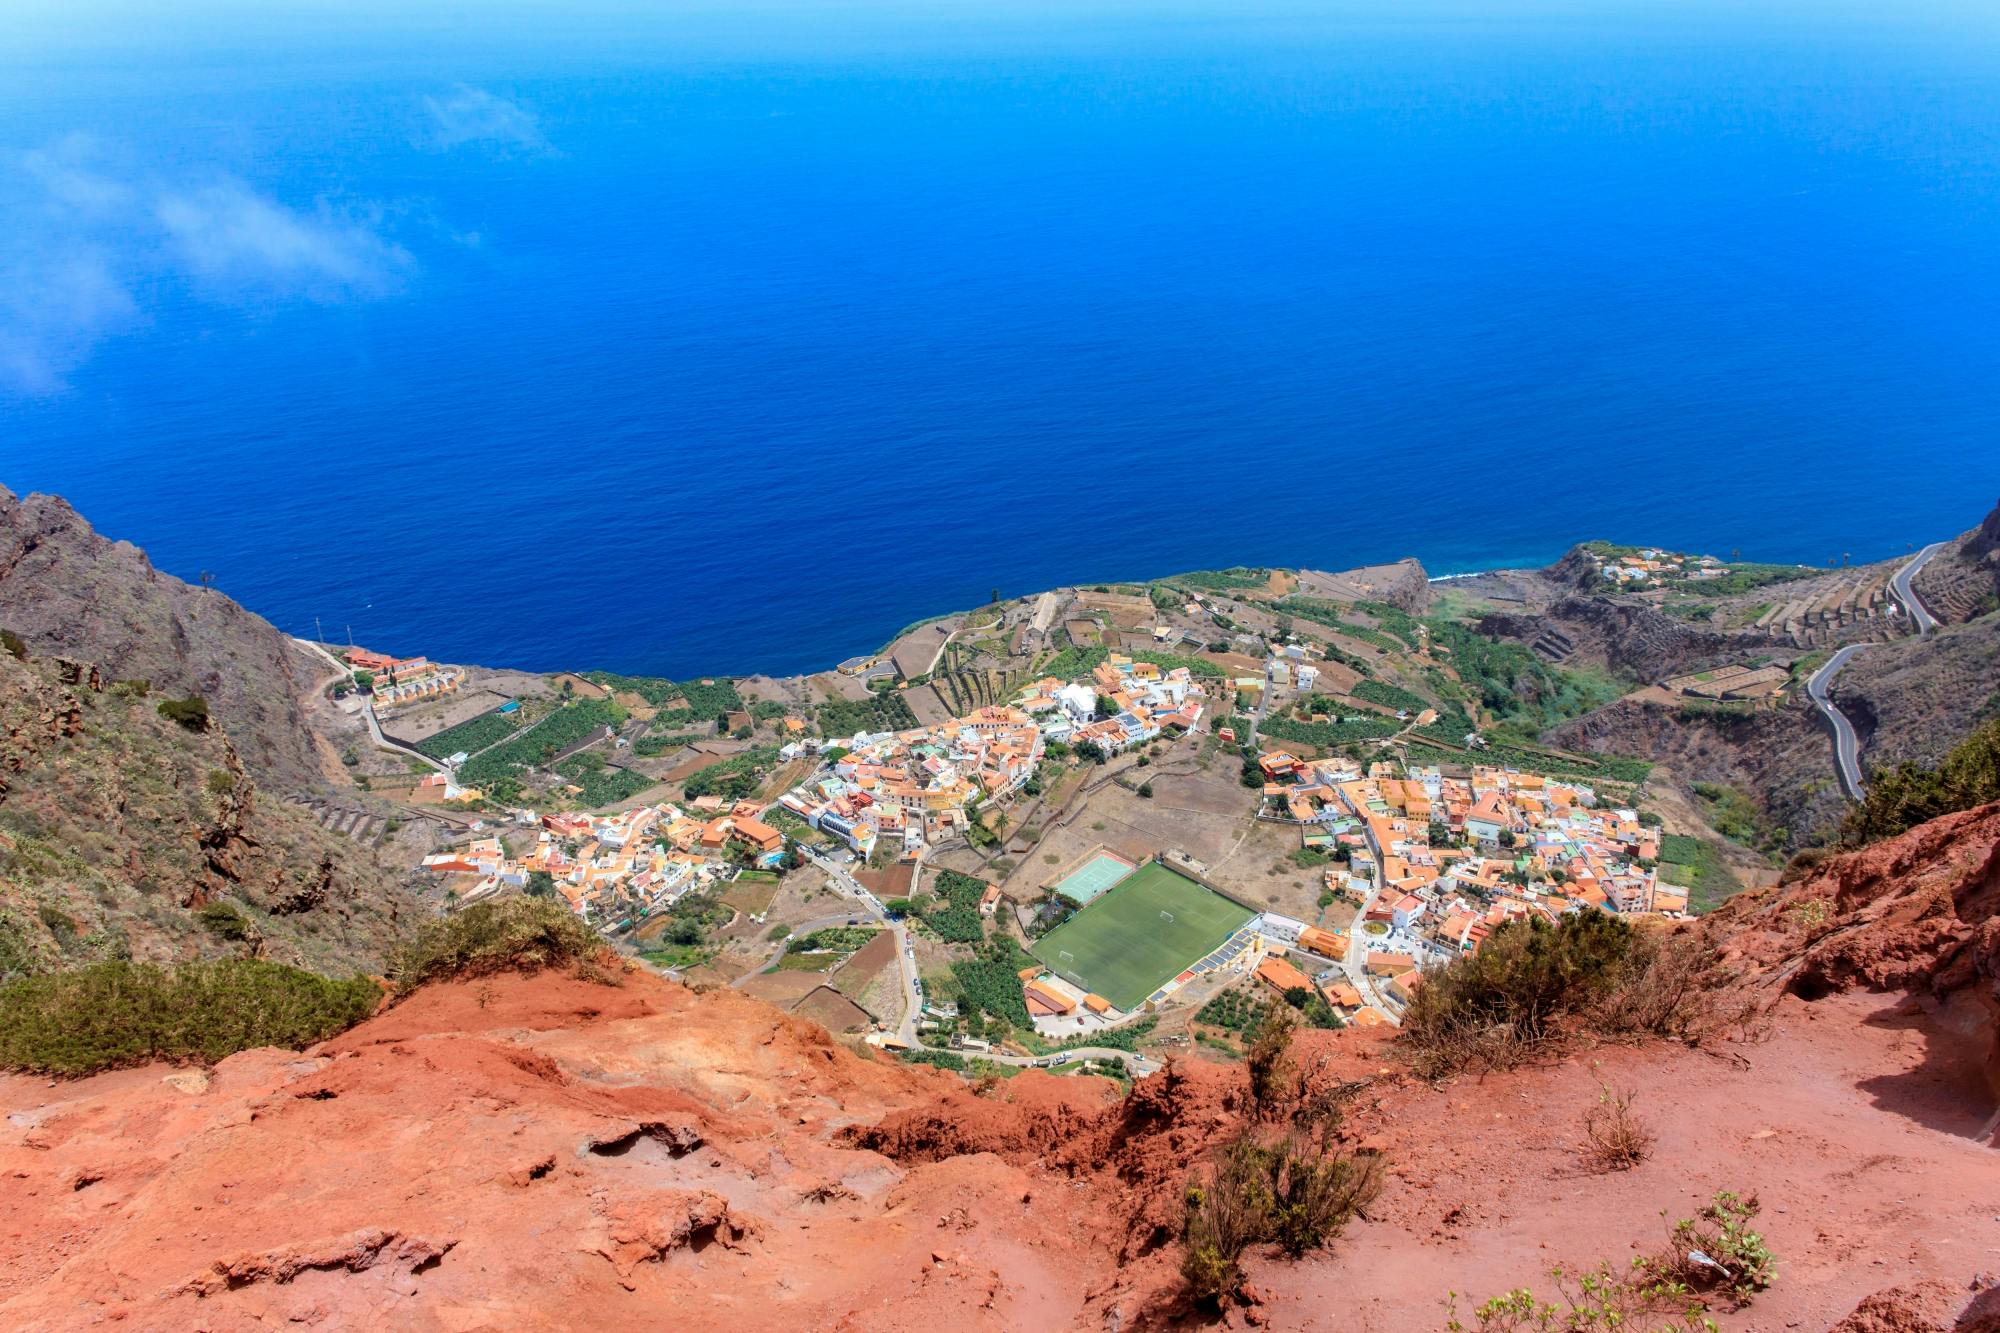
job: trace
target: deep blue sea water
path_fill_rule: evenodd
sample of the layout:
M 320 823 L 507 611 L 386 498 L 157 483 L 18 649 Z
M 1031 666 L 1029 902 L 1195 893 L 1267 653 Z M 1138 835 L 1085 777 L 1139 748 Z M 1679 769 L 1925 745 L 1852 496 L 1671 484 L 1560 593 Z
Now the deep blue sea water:
M 104 532 L 144 544 L 163 568 L 217 585 L 286 628 L 469 662 L 661 672 L 817 670 L 927 615 L 1058 584 L 1240 563 L 1332 567 L 1415 554 L 1437 573 L 1549 558 L 1593 535 L 1773 559 L 1881 558 L 1975 524 L 2000 490 L 2000 4 L 1387 0 L 1011 3 L 213 3 L 173 6 L 22 0 L 0 20 L 0 483 L 67 494 Z

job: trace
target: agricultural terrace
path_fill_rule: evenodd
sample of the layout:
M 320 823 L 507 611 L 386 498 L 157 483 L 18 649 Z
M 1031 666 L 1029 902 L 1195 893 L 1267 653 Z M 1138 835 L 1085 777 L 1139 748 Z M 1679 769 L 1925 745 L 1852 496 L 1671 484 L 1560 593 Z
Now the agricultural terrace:
M 1255 914 L 1166 866 L 1152 861 L 1133 872 L 1034 945 L 1033 956 L 1060 976 L 1101 996 L 1120 1010 L 1133 1011 L 1160 987 L 1218 947 Z

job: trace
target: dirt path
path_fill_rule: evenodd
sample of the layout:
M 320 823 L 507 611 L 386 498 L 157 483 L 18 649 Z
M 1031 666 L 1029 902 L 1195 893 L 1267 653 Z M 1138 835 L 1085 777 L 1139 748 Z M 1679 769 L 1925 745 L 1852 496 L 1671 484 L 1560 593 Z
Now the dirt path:
M 1558 1067 L 1456 1081 L 1437 1091 L 1415 1082 L 1390 1091 L 1365 1117 L 1391 1155 L 1396 1182 L 1372 1214 L 1323 1257 L 1295 1266 L 1260 1262 L 1251 1275 L 1269 1296 L 1268 1327 L 1394 1333 L 1443 1327 L 1445 1293 L 1457 1289 L 1462 1319 L 1486 1296 L 1525 1286 L 1551 1296 L 1550 1266 L 1628 1265 L 1633 1254 L 1659 1248 L 1669 1218 L 1688 1217 L 1718 1189 L 1758 1195 L 1764 1210 L 1757 1223 L 1778 1259 L 1778 1282 L 1743 1312 L 1716 1316 L 1722 1330 L 1825 1329 L 1883 1288 L 1920 1279 L 1943 1282 L 1964 1301 L 1974 1274 L 1993 1271 L 2000 1244 L 2000 1153 L 1973 1140 L 1988 1100 L 1974 1060 L 1912 1008 L 1880 995 L 1854 994 L 1809 1004 L 1787 999 L 1771 1041 L 1712 1055 L 1669 1048 L 1609 1048 Z M 1579 1172 L 1577 1117 L 1598 1098 L 1600 1079 L 1639 1089 L 1638 1109 L 1660 1137 L 1650 1159 L 1632 1171 L 1601 1176 Z

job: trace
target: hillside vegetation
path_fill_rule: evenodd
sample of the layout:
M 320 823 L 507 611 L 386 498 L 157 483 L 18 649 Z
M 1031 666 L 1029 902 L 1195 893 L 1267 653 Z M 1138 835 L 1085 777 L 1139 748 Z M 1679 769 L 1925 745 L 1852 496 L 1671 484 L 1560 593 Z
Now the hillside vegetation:
M 139 682 L 112 681 L 91 664 L 0 652 L 0 980 L 88 963 L 129 959 L 151 963 L 251 954 L 332 974 L 380 968 L 413 907 L 397 872 L 369 849 L 325 831 L 308 811 L 267 795 L 237 755 L 225 708 L 209 707 L 200 718 Z
M 1872 773 L 1864 802 L 1850 813 L 1842 827 L 1842 840 L 1849 845 L 1859 845 L 1894 835 L 1935 818 L 2000 799 L 2000 716 L 1975 728 L 1934 768 L 1907 761 L 1889 770 Z

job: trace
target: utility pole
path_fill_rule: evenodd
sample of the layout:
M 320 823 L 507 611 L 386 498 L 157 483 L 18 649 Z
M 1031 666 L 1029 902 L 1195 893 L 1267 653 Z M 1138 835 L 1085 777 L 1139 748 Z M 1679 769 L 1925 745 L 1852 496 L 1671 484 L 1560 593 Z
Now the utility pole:
M 316 642 L 323 645 L 325 642 L 323 630 L 319 618 L 316 614 L 315 619 Z

